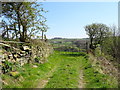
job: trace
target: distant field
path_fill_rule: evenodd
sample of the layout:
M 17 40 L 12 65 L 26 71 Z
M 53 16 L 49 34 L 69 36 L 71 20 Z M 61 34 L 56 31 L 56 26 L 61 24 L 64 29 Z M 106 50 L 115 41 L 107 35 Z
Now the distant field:
M 77 52 L 82 51 L 79 49 L 86 49 L 86 42 L 90 41 L 89 40 L 88 38 L 80 39 L 72 39 L 58 38 L 60 39 L 56 38 L 54 39 L 49 39 L 50 44 L 51 43 L 55 50 L 62 51 L 68 51 L 75 52 L 73 51 Z

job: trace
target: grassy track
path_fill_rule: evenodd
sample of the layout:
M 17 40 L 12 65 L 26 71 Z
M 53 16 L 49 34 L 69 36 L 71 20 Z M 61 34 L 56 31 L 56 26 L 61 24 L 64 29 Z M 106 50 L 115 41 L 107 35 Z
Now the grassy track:
M 33 64 L 27 65 L 24 66 L 17 70 L 20 72 L 19 76 L 15 77 L 11 76 L 9 76 L 9 74 L 2 75 L 2 79 L 8 84 L 2 86 L 5 88 L 34 88 L 38 87 L 45 88 L 78 88 L 80 83 L 81 82 L 81 83 L 85 83 L 84 88 L 113 88 L 117 87 L 116 84 L 111 83 L 109 80 L 109 76 L 102 74 L 96 71 L 91 64 L 91 63 L 88 59 L 86 54 L 82 53 L 72 52 L 56 52 L 47 59 L 49 59 L 48 62 L 47 62 L 43 64 L 35 64 L 39 67 L 35 68 L 34 69 Z M 80 76 L 81 78 L 83 74 L 83 76 L 84 82 L 83 81 L 80 81 Z M 81 71 L 83 72 L 81 75 Z
M 66 87 L 73 88 L 77 88 L 79 84 L 79 76 L 81 68 L 81 61 L 85 59 L 81 56 L 80 55 L 79 53 L 63 53 L 65 52 L 59 54 L 62 55 L 58 58 L 61 59 L 61 62 L 58 68 L 57 67 L 57 72 L 56 70 L 46 86 L 44 87 L 47 88 L 68 88 Z
M 59 59 L 61 59 L 61 62 L 59 66 L 45 87 L 46 88 L 78 88 L 79 86 L 79 82 L 84 83 L 82 87 L 87 88 L 116 88 L 117 86 L 117 80 L 112 80 L 111 82 L 111 77 L 108 75 L 102 74 L 97 71 L 92 65 L 86 54 L 82 53 L 70 52 L 63 52 L 59 53 L 60 55 Z M 82 77 L 82 74 L 83 74 L 83 77 L 84 81 L 80 81 L 79 78 Z M 82 73 L 79 72 L 83 71 L 83 73 Z

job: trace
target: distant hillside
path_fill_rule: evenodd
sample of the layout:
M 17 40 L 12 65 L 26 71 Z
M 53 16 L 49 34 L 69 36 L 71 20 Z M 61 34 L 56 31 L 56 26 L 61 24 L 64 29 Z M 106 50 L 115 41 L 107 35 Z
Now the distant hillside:
M 64 39 L 60 37 L 53 37 L 55 38 L 51 38 L 54 39 Z
M 59 38 L 57 37 L 58 38 L 49 39 L 49 41 L 53 46 L 55 50 L 69 51 L 67 50 L 71 51 L 71 50 L 75 51 L 79 51 L 81 49 L 86 49 L 86 42 L 89 42 L 89 39 L 88 38 L 76 39 L 63 38 Z

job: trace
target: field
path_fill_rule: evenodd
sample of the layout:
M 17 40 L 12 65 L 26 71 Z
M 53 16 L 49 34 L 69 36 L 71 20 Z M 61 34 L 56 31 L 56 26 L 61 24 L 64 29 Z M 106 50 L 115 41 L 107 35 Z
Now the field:
M 85 51 L 85 50 L 87 46 L 86 42 L 89 42 L 89 39 L 87 38 L 77 39 L 73 38 L 75 39 L 65 38 L 52 38 L 54 39 L 50 39 L 48 40 L 54 48 L 54 50 L 61 51 L 75 52 L 78 52 Z
M 102 74 L 95 70 L 95 69 L 91 64 L 91 63 L 88 58 L 88 55 L 84 54 L 86 53 L 76 52 L 57 52 L 57 51 L 47 59 L 49 61 L 43 64 L 34 64 L 26 65 L 20 69 L 18 69 L 19 73 L 18 75 L 12 76 L 7 75 L 9 74 L 2 75 L 2 79 L 8 84 L 2 86 L 5 88 L 113 88 L 117 87 L 117 84 L 113 82 L 112 84 L 110 80 L 109 81 L 110 77 L 104 74 Z M 33 67 L 36 65 L 38 67 Z

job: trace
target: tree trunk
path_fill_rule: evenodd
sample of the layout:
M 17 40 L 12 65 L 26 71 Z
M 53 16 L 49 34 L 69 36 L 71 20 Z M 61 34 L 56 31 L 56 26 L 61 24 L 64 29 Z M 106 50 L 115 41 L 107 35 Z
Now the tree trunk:
M 21 25 L 20 22 L 20 18 L 19 11 L 17 11 L 17 17 L 18 27 L 19 33 L 18 33 L 20 36 L 20 40 L 21 42 L 21 37 L 22 37 L 20 29 L 21 29 L 20 26 Z
M 42 41 L 44 38 L 43 37 L 44 33 L 42 30 Z
M 27 32 L 26 25 L 23 25 L 23 29 L 22 36 L 22 40 L 24 43 L 27 37 Z
M 7 38 L 9 38 L 8 27 L 6 25 L 7 33 Z
M 18 38 L 17 34 L 16 25 L 14 23 L 15 34 L 16 38 Z
M 93 49 L 93 38 L 90 38 L 90 47 L 89 45 L 90 49 Z

